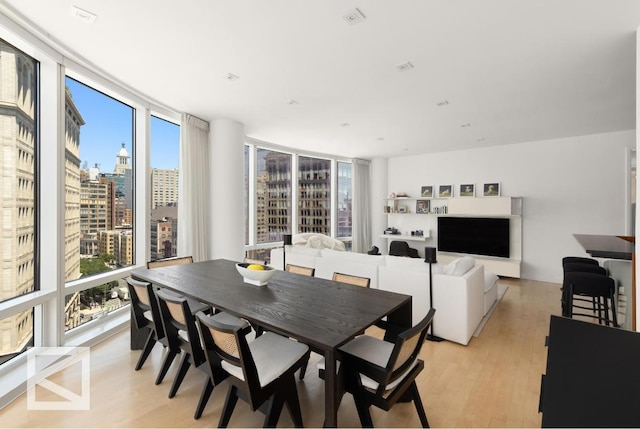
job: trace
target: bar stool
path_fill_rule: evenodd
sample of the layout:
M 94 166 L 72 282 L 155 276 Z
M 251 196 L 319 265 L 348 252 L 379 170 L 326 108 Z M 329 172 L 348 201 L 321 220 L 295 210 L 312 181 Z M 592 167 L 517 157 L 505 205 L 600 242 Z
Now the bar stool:
M 565 273 L 564 280 L 563 293 L 566 292 L 566 316 L 571 318 L 576 315 L 594 318 L 598 320 L 599 324 L 605 323 L 608 327 L 612 323 L 614 327 L 618 327 L 617 318 L 617 314 L 614 297 L 615 287 L 615 281 L 611 278 L 601 273 L 572 271 Z M 574 296 L 583 297 L 589 297 L 592 301 L 592 307 L 586 307 L 574 303 Z M 587 313 L 575 312 L 573 308 L 585 310 L 592 310 L 592 314 Z M 611 304 L 609 307 L 609 300 Z
M 588 272 L 607 276 L 608 274 L 606 269 L 598 265 L 584 262 L 568 262 L 563 264 L 563 270 L 565 277 L 567 272 Z M 563 316 L 568 316 L 568 309 L 567 305 L 568 299 L 568 289 L 566 286 L 566 280 L 563 281 L 562 294 L 562 312 Z M 599 303 L 599 298 L 591 297 L 593 298 L 586 298 L 574 297 L 574 299 L 591 302 L 593 310 L 596 313 L 597 309 L 596 299 Z M 575 258 L 572 260 L 584 259 L 586 258 Z

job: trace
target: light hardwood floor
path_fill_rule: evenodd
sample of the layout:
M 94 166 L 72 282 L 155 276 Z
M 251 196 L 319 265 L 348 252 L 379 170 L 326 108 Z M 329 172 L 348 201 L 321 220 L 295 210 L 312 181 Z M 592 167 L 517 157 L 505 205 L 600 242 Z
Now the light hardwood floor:
M 421 356 L 425 363 L 425 369 L 418 378 L 419 389 L 431 427 L 540 427 L 541 419 L 538 409 L 541 374 L 545 371 L 547 350 L 544 344 L 548 331 L 550 314 L 560 314 L 560 285 L 534 281 L 501 279 L 501 283 L 509 285 L 509 289 L 479 336 L 471 340 L 467 347 L 445 341 L 440 343 L 425 342 Z M 139 351 L 129 351 L 129 333 L 125 331 L 91 349 L 91 409 L 87 411 L 28 411 L 26 394 L 0 411 L 0 427 L 216 427 L 227 388 L 226 382 L 216 388 L 201 419 L 193 420 L 193 413 L 205 379 L 198 369 L 190 369 L 176 397 L 169 399 L 167 394 L 177 366 L 176 361 L 162 385 L 153 385 L 162 356 L 161 347 L 156 346 L 150 358 L 139 372 L 133 370 Z M 314 365 L 319 356 L 313 356 L 305 380 L 297 382 L 305 427 L 321 427 L 323 422 L 323 382 L 317 376 Z M 372 408 L 373 423 L 378 427 L 419 427 L 419 422 L 413 404 L 398 404 L 388 413 Z M 251 412 L 246 404 L 239 401 L 230 423 L 230 427 L 262 427 L 263 414 Z M 359 422 L 352 397 L 346 394 L 339 409 L 338 422 L 341 427 L 359 427 Z M 73 367 L 50 379 L 68 387 L 77 384 L 79 371 Z M 285 407 L 278 426 L 291 428 L 292 422 Z M 46 398 L 46 391 L 37 391 L 38 399 Z

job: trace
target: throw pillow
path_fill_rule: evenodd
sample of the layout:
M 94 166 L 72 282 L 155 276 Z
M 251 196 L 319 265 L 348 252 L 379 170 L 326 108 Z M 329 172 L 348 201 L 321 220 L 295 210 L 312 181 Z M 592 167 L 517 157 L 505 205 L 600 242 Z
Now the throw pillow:
M 459 260 L 454 269 L 452 275 L 457 276 L 462 276 L 472 268 L 475 266 L 475 259 L 469 256 L 465 256 Z
M 448 275 L 453 275 L 454 269 L 455 269 L 457 264 L 460 260 L 460 258 L 459 258 L 450 262 L 450 263 L 446 265 L 443 271 L 443 274 Z

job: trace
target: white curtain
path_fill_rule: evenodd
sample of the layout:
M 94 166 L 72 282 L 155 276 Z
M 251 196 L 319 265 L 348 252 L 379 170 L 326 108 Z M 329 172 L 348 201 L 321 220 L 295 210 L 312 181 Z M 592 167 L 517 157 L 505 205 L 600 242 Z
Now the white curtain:
M 192 255 L 195 261 L 201 261 L 209 258 L 210 217 L 209 213 L 210 201 L 209 146 L 209 123 L 191 115 L 183 114 L 182 119 L 179 179 L 178 232 L 178 247 L 180 256 Z
M 352 234 L 352 252 L 363 253 L 369 250 L 372 244 L 371 229 L 371 216 L 369 203 L 371 174 L 371 164 L 369 160 L 353 159 L 353 204 L 352 223 L 353 227 Z

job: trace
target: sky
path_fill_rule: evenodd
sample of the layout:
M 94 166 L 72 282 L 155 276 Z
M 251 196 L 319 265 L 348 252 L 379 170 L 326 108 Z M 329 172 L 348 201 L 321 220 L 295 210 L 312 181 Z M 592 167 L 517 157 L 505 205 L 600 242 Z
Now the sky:
M 71 93 L 73 100 L 85 123 L 80 129 L 80 151 L 81 167 L 86 163 L 88 167 L 93 167 L 96 163 L 100 165 L 100 171 L 104 173 L 113 173 L 116 162 L 116 156 L 120 149 L 123 141 L 131 159 L 130 164 L 133 165 L 133 151 L 132 147 L 133 133 L 133 115 L 134 109 L 68 77 L 65 82 Z M 152 116 L 151 123 L 151 164 L 152 168 L 169 169 L 178 168 L 179 157 L 180 127 L 174 124 Z

